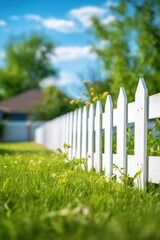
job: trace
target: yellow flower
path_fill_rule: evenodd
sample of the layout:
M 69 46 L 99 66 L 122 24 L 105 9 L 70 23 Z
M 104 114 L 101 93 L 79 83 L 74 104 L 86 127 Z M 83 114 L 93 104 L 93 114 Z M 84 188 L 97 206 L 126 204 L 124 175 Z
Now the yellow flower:
M 98 96 L 96 96 L 91 100 L 94 102 L 98 100 Z
M 90 104 L 89 100 L 88 102 L 87 100 L 85 103 L 86 106 L 89 106 Z
M 91 92 L 95 90 L 94 89 L 93 87 L 91 88 L 90 89 Z
M 106 91 L 104 92 L 103 93 L 104 98 L 105 97 L 110 93 Z
M 75 102 L 75 100 L 71 100 L 70 103 L 72 106 Z
M 90 95 L 93 96 L 96 94 L 93 92 L 92 91 Z

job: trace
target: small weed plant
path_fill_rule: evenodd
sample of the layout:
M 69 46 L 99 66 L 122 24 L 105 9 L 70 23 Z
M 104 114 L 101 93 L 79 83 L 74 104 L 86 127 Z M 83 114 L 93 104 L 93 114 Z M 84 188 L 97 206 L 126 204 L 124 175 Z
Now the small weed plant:
M 95 106 L 98 99 L 99 100 L 100 100 L 102 104 L 103 109 L 104 107 L 106 98 L 109 93 L 108 91 L 104 91 L 103 93 L 99 93 L 92 85 L 91 83 L 85 80 L 84 79 L 83 83 L 86 89 L 87 90 L 83 93 L 82 94 L 84 100 L 85 97 L 86 101 L 82 100 L 81 96 L 80 98 L 79 96 L 76 100 L 74 99 L 73 98 L 70 102 L 70 104 L 75 106 L 76 109 L 82 107 L 86 105 L 86 106 L 90 106 L 90 105 L 92 102 Z

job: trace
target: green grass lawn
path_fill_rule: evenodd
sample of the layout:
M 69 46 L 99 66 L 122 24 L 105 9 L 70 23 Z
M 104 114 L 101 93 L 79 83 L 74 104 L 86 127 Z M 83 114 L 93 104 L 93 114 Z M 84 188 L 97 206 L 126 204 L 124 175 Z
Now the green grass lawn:
M 123 186 L 113 181 L 106 182 L 104 175 L 98 175 L 94 172 L 89 173 L 76 167 L 78 166 L 72 161 L 66 164 L 61 157 L 50 151 L 33 143 L 24 143 L 8 144 L 0 143 L 0 240 L 18 239 L 27 240 L 51 240 L 57 239 L 72 240 L 105 240 L 133 240 L 145 240 L 149 239 L 154 240 L 160 240 L 160 189 L 150 189 L 147 193 L 127 186 Z

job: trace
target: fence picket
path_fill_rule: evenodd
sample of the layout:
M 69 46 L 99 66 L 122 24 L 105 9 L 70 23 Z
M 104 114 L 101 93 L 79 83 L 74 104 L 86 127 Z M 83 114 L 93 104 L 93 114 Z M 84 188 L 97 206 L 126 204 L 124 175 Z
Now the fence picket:
M 95 154 L 94 165 L 97 172 L 100 172 L 102 169 L 102 106 L 100 101 L 98 100 L 96 105 L 96 109 L 95 124 Z
M 66 117 L 65 121 L 66 119 L 65 124 L 66 122 L 65 131 L 65 135 L 66 133 L 65 138 L 65 143 L 69 144 L 69 113 L 68 113 L 64 116 Z
M 94 166 L 94 104 L 91 104 L 89 110 L 88 125 L 88 150 L 87 165 L 88 170 L 91 170 Z
M 63 149 L 63 147 L 65 140 L 65 127 L 64 129 L 65 125 L 64 127 L 64 121 L 65 115 L 63 115 L 62 114 L 61 119 L 60 123 L 61 121 L 60 126 L 60 133 L 61 131 L 60 136 L 61 136 L 60 139 L 61 145 L 60 143 L 60 148 Z
M 111 176 L 113 173 L 113 160 L 112 147 L 113 123 L 113 104 L 112 99 L 110 95 L 108 95 L 106 101 L 105 108 L 105 112 L 103 115 L 103 119 L 104 137 L 104 156 L 103 169 L 105 171 L 105 175 L 107 176 Z
M 77 126 L 77 145 L 76 158 L 81 158 L 81 154 L 82 140 L 82 110 L 80 107 L 78 110 Z
M 82 148 L 81 157 L 83 158 L 87 158 L 87 141 L 88 139 L 87 140 L 88 135 L 87 137 L 88 123 L 88 110 L 87 106 L 84 106 L 83 108 L 82 123 Z
M 75 158 L 76 156 L 76 150 L 77 144 L 76 146 L 77 140 L 77 110 L 74 111 L 73 120 L 73 144 L 72 157 Z
M 117 175 L 118 181 L 122 181 L 120 179 L 121 174 L 120 171 L 125 174 L 127 174 L 127 168 L 126 143 L 126 139 L 127 121 L 127 99 L 126 94 L 124 88 L 120 88 L 120 90 L 117 103 L 117 112 L 118 110 L 117 119 L 117 157 L 118 161 L 117 163 L 119 170 L 117 171 Z
M 145 188 L 148 178 L 148 170 L 147 151 L 147 129 L 148 109 L 148 91 L 145 83 L 143 78 L 140 78 L 135 97 L 135 110 L 136 108 L 135 117 L 135 158 L 137 162 L 137 171 L 141 170 L 142 168 L 142 172 L 140 176 L 135 181 L 136 185 L 141 188 Z
M 70 112 L 69 115 L 69 146 L 70 144 L 69 152 L 69 156 L 68 154 L 69 159 L 72 159 L 73 155 L 72 157 L 73 145 L 73 112 Z

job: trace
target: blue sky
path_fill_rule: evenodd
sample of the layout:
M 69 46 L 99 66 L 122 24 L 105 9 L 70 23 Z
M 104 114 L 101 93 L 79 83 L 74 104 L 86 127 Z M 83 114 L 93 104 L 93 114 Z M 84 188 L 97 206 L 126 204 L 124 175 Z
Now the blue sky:
M 96 59 L 95 55 L 90 53 L 90 50 L 93 40 L 92 36 L 88 33 L 88 29 L 90 28 L 91 24 L 90 18 L 94 15 L 100 18 L 106 24 L 116 19 L 110 14 L 110 6 L 115 3 L 115 1 L 91 0 L 0 0 L 0 64 L 2 65 L 4 54 L 4 48 L 7 40 L 13 35 L 19 35 L 23 33 L 27 34 L 33 31 L 43 33 L 56 43 L 55 53 L 56 57 L 53 55 L 51 58 L 52 63 L 59 69 L 59 75 L 57 79 L 52 78 L 44 79 L 42 84 L 54 84 L 61 88 L 70 95 L 77 97 L 80 93 L 82 84 L 78 74 L 86 72 L 89 65 L 93 65 L 96 64 Z

